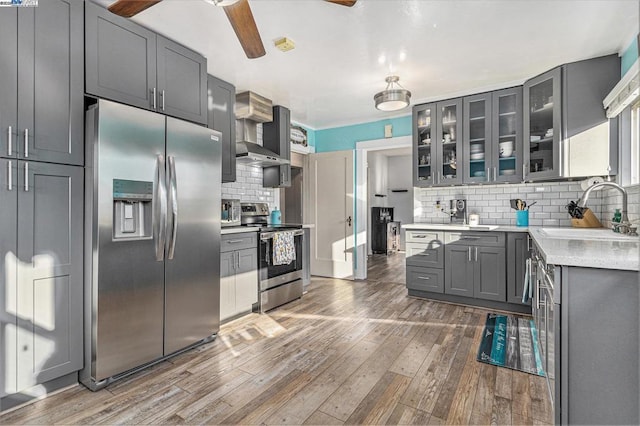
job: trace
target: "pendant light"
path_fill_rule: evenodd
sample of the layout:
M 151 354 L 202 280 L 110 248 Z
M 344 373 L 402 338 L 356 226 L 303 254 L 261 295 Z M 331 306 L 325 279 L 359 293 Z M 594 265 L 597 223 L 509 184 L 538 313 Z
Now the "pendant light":
M 378 109 L 382 111 L 394 111 L 402 109 L 408 106 L 410 102 L 411 92 L 405 89 L 398 83 L 400 77 L 396 76 L 389 76 L 384 80 L 388 83 L 386 89 L 378 93 L 374 96 L 375 106 Z

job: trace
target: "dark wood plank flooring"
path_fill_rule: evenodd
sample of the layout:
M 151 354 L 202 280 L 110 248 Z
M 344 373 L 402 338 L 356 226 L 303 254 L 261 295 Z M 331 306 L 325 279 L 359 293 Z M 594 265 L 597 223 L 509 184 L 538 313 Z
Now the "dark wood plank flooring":
M 404 281 L 404 254 L 397 253 L 390 256 L 377 255 L 370 258 L 368 280 L 355 282 L 314 277 L 308 293 L 303 298 L 264 315 L 252 314 L 224 325 L 216 340 L 136 374 L 95 393 L 78 386 L 0 416 L 0 424 L 546 424 L 552 422 L 544 378 L 480 363 L 475 360 L 487 310 L 407 297 Z

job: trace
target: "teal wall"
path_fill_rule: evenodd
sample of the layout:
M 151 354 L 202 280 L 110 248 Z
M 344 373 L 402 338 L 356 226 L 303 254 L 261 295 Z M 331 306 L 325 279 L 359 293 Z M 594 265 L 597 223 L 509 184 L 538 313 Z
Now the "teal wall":
M 638 38 L 636 37 L 627 49 L 623 52 L 621 59 L 621 77 L 624 76 L 629 69 L 635 62 L 639 56 L 638 47 Z
M 393 126 L 392 131 L 394 137 L 412 135 L 411 114 L 407 116 L 364 123 L 315 131 L 315 142 L 316 152 L 325 152 L 355 149 L 356 142 L 369 140 L 384 139 L 384 126 L 390 124 Z

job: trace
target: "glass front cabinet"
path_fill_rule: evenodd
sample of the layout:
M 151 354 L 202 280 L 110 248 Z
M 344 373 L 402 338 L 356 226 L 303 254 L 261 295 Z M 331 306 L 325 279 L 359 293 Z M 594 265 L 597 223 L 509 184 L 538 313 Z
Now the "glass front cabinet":
M 462 184 L 463 176 L 461 172 L 462 138 L 462 98 L 428 104 L 413 106 L 414 140 L 414 185 L 418 187 L 435 186 L 445 186 L 455 184 Z
M 489 183 L 520 182 L 522 178 L 522 88 L 517 87 L 463 98 L 464 124 L 463 133 L 464 183 Z
M 526 180 L 532 180 L 557 177 L 559 172 L 560 162 L 560 154 L 559 154 L 561 131 L 561 66 L 523 83 L 524 106 L 527 110 L 524 116 L 524 131 L 525 153 L 524 171 Z

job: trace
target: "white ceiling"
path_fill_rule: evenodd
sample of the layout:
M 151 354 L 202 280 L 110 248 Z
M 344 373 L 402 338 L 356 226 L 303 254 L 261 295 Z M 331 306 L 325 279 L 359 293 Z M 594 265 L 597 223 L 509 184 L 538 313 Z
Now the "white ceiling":
M 247 60 L 222 9 L 202 0 L 165 0 L 132 19 L 207 56 L 209 73 L 234 84 L 238 91 L 251 90 L 291 109 L 293 121 L 318 129 L 370 121 L 410 114 L 410 109 L 385 114 L 374 108 L 373 95 L 385 87 L 384 78 L 392 72 L 400 75 L 400 83 L 412 93 L 412 104 L 516 85 L 559 64 L 619 52 L 638 34 L 639 0 L 360 0 L 352 9 L 318 0 L 250 0 L 250 4 L 267 52 L 262 58 Z M 284 53 L 273 47 L 273 41 L 283 36 L 293 39 L 297 47 L 292 51 Z M 105 6 L 111 0 L 97 0 Z

